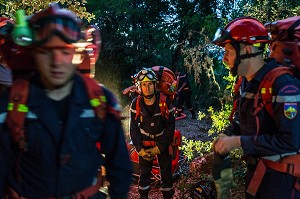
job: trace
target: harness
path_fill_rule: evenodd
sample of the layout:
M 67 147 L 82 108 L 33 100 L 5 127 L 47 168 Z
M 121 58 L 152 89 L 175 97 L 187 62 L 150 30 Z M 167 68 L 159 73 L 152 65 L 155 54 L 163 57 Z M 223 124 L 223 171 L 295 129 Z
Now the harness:
M 279 172 L 286 173 L 295 177 L 296 177 L 294 188 L 300 192 L 300 186 L 297 181 L 300 177 L 300 151 L 292 153 L 278 155 L 259 158 L 258 163 L 256 169 L 247 189 L 247 192 L 252 195 L 255 196 L 258 189 L 265 173 L 267 168 L 272 169 Z M 256 134 L 254 140 L 256 139 L 259 133 L 259 120 L 258 113 L 264 106 L 266 109 L 272 118 L 274 114 L 272 106 L 272 86 L 276 79 L 280 76 L 284 74 L 289 74 L 293 76 L 295 70 L 291 67 L 284 66 L 280 66 L 271 70 L 267 74 L 263 79 L 259 86 L 258 92 L 254 95 L 254 115 L 256 119 Z M 261 102 L 258 101 L 261 96 Z
M 9 97 L 9 101 L 7 109 L 7 115 L 6 122 L 11 133 L 13 140 L 16 143 L 21 153 L 22 152 L 26 151 L 26 140 L 25 135 L 24 126 L 26 115 L 29 111 L 27 104 L 29 93 L 29 81 L 26 79 L 18 79 L 14 81 L 11 87 Z M 90 105 L 93 107 L 95 115 L 102 120 L 105 120 L 107 112 L 114 114 L 118 118 L 120 118 L 119 114 L 112 108 L 114 107 L 107 106 L 107 102 L 105 94 L 102 86 L 98 84 L 95 80 L 84 76 L 84 75 L 79 74 L 85 85 L 89 99 Z M 101 169 L 98 174 L 97 183 L 79 192 L 72 195 L 72 198 L 78 199 L 83 198 L 88 198 L 96 194 L 102 185 Z M 24 198 L 17 194 L 14 190 L 10 189 L 8 193 L 15 199 Z M 19 164 L 20 154 L 18 157 L 17 164 Z
M 240 76 L 237 80 L 237 81 L 234 86 L 234 91 L 232 92 L 236 95 L 237 95 L 241 86 L 243 78 L 241 77 Z M 234 113 L 236 112 L 238 99 L 235 99 L 234 104 L 233 102 L 233 107 L 229 116 L 229 121 L 232 122 L 233 122 Z
M 161 115 L 167 119 L 169 118 L 169 113 L 170 113 L 166 102 L 167 96 L 161 92 L 160 91 L 159 102 L 159 106 Z M 141 114 L 140 115 L 141 110 L 141 106 L 140 105 L 141 101 L 143 98 L 140 94 L 137 98 L 136 103 L 136 112 L 135 121 Z

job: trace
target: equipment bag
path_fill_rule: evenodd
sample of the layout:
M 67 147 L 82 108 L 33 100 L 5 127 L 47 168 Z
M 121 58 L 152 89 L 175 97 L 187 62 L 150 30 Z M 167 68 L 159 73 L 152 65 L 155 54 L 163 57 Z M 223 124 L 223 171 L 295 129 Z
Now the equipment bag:
M 271 52 L 270 57 L 275 58 L 279 62 L 285 65 L 294 65 L 300 71 L 300 16 L 296 16 L 294 17 L 290 17 L 285 19 L 272 22 L 264 24 L 271 35 L 272 41 L 270 47 Z
M 153 66 L 152 69 L 155 73 L 157 77 L 158 80 L 156 86 L 156 90 L 163 93 L 168 96 L 168 98 L 172 100 L 174 99 L 174 95 L 176 91 L 177 87 L 178 81 L 175 75 L 169 68 L 162 66 Z

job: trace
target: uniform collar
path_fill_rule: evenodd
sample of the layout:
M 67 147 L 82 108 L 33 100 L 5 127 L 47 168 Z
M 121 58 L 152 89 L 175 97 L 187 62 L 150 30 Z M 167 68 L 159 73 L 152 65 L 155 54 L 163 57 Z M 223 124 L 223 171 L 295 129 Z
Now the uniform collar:
M 254 78 L 256 81 L 261 82 L 263 78 L 264 78 L 267 73 L 277 66 L 277 63 L 275 59 L 269 59 L 268 58 L 267 63 L 265 63 L 263 67 L 259 70 Z

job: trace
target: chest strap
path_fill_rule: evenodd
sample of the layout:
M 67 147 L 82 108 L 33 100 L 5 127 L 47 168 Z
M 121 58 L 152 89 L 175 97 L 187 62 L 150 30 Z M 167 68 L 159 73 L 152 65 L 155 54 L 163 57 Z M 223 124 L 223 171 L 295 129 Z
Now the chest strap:
M 161 133 L 157 134 L 152 134 L 148 133 L 142 129 L 140 128 L 141 135 L 142 134 L 148 136 L 149 138 L 153 138 L 152 139 L 160 136 L 163 135 L 164 131 L 164 129 Z

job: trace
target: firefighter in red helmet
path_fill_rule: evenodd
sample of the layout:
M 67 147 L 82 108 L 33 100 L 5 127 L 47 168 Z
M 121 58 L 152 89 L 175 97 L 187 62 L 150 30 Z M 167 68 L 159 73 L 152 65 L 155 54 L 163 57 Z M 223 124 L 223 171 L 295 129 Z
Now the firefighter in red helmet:
M 274 59 L 264 60 L 263 54 L 269 42 L 268 33 L 263 24 L 255 18 L 247 17 L 241 17 L 232 21 L 224 28 L 219 28 L 216 33 L 213 42 L 218 45 L 224 47 L 225 51 L 223 61 L 230 69 L 233 75 L 243 76 L 243 81 L 241 87 L 241 97 L 239 103 L 238 111 L 240 130 L 240 136 L 230 136 L 222 135 L 214 142 L 214 149 L 216 153 L 225 156 L 232 150 L 241 147 L 244 154 L 247 166 L 247 171 L 245 180 L 246 190 L 246 198 L 300 198 L 299 182 L 293 171 L 284 171 L 279 169 L 287 165 L 283 163 L 288 157 L 290 161 L 288 165 L 298 169 L 299 166 L 294 161 L 299 159 L 298 155 L 300 147 L 300 118 L 299 114 L 300 98 L 300 83 L 289 73 L 285 73 L 278 75 L 269 89 L 261 86 L 266 79 L 273 72 L 280 67 Z M 262 99 L 268 92 L 271 96 L 271 105 L 262 102 Z M 273 111 L 269 111 L 268 107 L 271 107 Z
M 140 173 L 139 184 L 139 193 L 141 199 L 147 199 L 150 190 L 151 180 L 151 173 L 153 162 L 153 158 L 157 155 L 158 163 L 159 161 L 162 182 L 161 183 L 161 189 L 164 199 L 171 199 L 174 193 L 172 173 L 172 149 L 171 144 L 174 136 L 175 124 L 175 120 L 171 102 L 168 98 L 163 103 L 159 100 L 164 96 L 155 92 L 155 88 L 157 79 L 156 75 L 150 67 L 149 69 L 144 69 L 138 72 L 136 79 L 138 86 L 140 96 L 134 99 L 131 106 L 130 136 L 139 156 Z M 168 114 L 163 115 L 160 108 L 162 106 L 166 106 Z
M 109 182 L 108 193 L 111 199 L 126 199 L 131 182 L 132 169 L 120 119 L 120 107 L 112 92 L 92 79 L 78 73 L 72 61 L 77 47 L 73 44 L 80 40 L 82 35 L 81 29 L 82 23 L 75 13 L 59 7 L 55 2 L 48 7 L 33 15 L 27 20 L 32 34 L 32 51 L 36 73 L 28 79 L 19 79 L 13 83 L 11 87 L 3 96 L 0 101 L 0 198 L 28 198 L 86 198 L 101 199 L 105 197 L 99 190 L 103 184 L 99 168 L 105 165 L 106 171 L 106 178 Z M 19 103 L 24 97 L 26 102 Z M 100 149 L 96 146 L 100 143 Z

